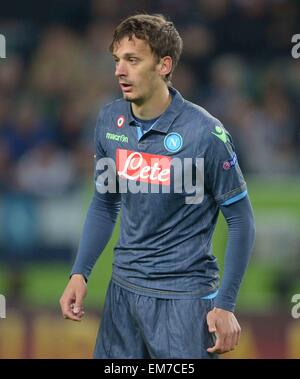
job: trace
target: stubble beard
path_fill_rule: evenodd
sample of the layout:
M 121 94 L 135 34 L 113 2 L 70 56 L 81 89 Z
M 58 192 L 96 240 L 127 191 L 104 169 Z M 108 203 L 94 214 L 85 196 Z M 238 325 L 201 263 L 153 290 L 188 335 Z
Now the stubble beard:
M 144 98 L 131 97 L 125 94 L 124 93 L 123 97 L 125 101 L 138 105 L 138 106 L 142 104 L 144 100 L 142 99 Z

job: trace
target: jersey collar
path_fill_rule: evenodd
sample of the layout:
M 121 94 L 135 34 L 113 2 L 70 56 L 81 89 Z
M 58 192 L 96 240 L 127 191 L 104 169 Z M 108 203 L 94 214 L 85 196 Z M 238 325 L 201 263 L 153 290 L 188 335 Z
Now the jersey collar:
M 181 94 L 173 87 L 169 87 L 169 90 L 172 96 L 172 102 L 163 114 L 159 118 L 155 123 L 151 129 L 156 131 L 161 132 L 166 134 L 174 121 L 181 112 L 183 106 L 185 101 Z M 127 102 L 127 117 L 129 125 L 134 126 L 138 126 L 138 125 L 132 114 L 130 107 L 130 102 Z

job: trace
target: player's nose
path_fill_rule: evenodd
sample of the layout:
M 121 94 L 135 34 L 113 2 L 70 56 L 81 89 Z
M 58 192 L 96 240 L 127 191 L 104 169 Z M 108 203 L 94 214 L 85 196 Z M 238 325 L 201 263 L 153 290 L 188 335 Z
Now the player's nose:
M 123 62 L 118 62 L 116 65 L 115 72 L 115 76 L 118 77 L 123 76 L 127 76 L 127 71 L 126 64 Z

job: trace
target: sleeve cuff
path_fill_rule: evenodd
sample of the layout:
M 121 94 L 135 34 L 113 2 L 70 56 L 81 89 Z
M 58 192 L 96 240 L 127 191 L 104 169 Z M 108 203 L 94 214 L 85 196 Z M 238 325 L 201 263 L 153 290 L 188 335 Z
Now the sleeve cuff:
M 88 282 L 88 278 L 84 273 L 80 272 L 74 272 L 72 271 L 69 276 L 69 278 L 70 280 L 72 276 L 76 274 L 81 275 L 83 276 L 86 283 Z
M 223 206 L 227 206 L 236 202 L 244 198 L 247 194 L 247 190 L 246 190 L 241 193 L 230 198 L 221 204 Z
M 247 187 L 246 183 L 245 183 L 240 186 L 224 194 L 216 196 L 215 199 L 216 202 L 220 205 L 230 205 L 228 204 L 223 204 L 230 200 L 236 198 L 236 196 L 238 196 L 245 193 L 244 197 L 245 196 L 247 195 Z M 238 200 L 233 200 L 233 202 L 236 201 Z
M 217 296 L 214 302 L 214 307 L 222 309 L 230 312 L 234 312 L 235 308 L 235 303 L 226 301 L 221 299 L 217 299 L 219 298 Z

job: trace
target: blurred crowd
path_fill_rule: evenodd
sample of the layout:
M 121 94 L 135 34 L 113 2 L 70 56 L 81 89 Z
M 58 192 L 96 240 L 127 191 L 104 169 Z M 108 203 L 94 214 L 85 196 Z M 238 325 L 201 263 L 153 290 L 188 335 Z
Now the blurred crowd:
M 108 49 L 114 28 L 125 16 L 142 11 L 149 13 L 162 13 L 175 23 L 184 40 L 184 50 L 182 59 L 173 77 L 173 84 L 188 99 L 202 106 L 218 118 L 231 133 L 237 149 L 240 164 L 245 174 L 266 175 L 300 175 L 300 139 L 300 61 L 291 57 L 292 35 L 300 32 L 300 5 L 298 1 L 262 0 L 183 0 L 129 1 L 111 0 L 69 1 L 43 3 L 39 19 L 40 2 L 28 1 L 26 14 L 16 13 L 15 18 L 7 3 L 0 17 L 0 33 L 7 37 L 7 59 L 0 59 L 0 189 L 2 193 L 20 192 L 43 197 L 56 196 L 72 190 L 91 178 L 93 167 L 93 134 L 97 113 L 103 104 L 121 96 L 114 74 L 114 64 Z

